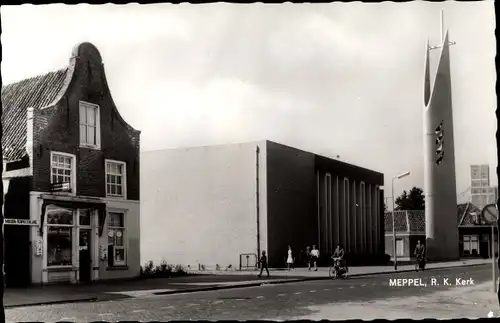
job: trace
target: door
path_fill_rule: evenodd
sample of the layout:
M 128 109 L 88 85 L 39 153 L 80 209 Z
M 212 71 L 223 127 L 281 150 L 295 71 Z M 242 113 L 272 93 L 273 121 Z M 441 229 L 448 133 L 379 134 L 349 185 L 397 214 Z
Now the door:
M 92 265 L 91 260 L 91 243 L 90 245 L 91 237 L 91 229 L 80 229 L 79 240 L 79 260 L 80 282 L 90 282 L 91 280 Z

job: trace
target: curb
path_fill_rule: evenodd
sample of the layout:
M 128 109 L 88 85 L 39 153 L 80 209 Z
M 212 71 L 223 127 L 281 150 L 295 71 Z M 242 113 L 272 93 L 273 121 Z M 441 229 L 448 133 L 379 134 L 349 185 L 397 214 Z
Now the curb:
M 168 295 L 186 293 L 200 292 L 220 290 L 225 290 L 241 288 L 252 287 L 256 287 L 266 285 L 283 284 L 301 282 L 305 281 L 326 280 L 330 280 L 331 278 L 327 276 L 321 276 L 319 277 L 307 277 L 284 279 L 268 282 L 254 282 L 246 284 L 230 285 L 205 287 L 201 288 L 181 289 L 177 290 L 154 293 L 152 294 L 157 295 Z M 385 272 L 365 273 L 348 275 L 348 277 L 358 277 L 380 275 L 387 275 L 396 273 L 415 272 L 415 269 L 407 269 L 403 270 Z M 446 267 L 430 268 L 426 269 L 426 271 L 454 268 L 457 267 L 465 267 L 482 266 L 488 264 L 465 264 L 458 266 L 450 266 Z
M 93 302 L 98 301 L 98 297 L 87 297 L 89 298 L 71 299 L 67 300 L 51 301 L 32 303 L 19 304 L 9 305 L 4 305 L 5 310 L 6 309 L 10 308 L 25 307 L 38 306 L 47 305 L 66 304 L 70 303 L 89 302 Z

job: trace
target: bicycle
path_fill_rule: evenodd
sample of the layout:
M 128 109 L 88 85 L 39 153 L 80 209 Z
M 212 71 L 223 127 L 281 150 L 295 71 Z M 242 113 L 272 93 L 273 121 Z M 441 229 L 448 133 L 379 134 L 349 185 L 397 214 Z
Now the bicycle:
M 421 270 L 424 271 L 425 269 L 425 259 L 422 257 L 416 256 L 415 267 L 415 271 L 419 272 L 417 271 Z
M 329 268 L 329 276 L 331 279 L 335 279 L 339 277 L 343 279 L 347 279 L 347 272 L 346 267 L 341 265 L 341 260 L 338 258 L 333 258 L 334 262 Z

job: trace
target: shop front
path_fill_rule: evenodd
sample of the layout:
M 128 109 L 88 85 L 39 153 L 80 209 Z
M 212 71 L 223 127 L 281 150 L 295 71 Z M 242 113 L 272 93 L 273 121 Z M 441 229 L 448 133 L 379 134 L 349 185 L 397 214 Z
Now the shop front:
M 85 283 L 99 280 L 103 278 L 122 278 L 119 276 L 131 276 L 135 275 L 127 265 L 127 256 L 128 242 L 126 238 L 127 228 L 125 218 L 133 213 L 129 208 L 108 208 L 106 201 L 94 198 L 61 197 L 57 196 L 41 195 L 36 198 L 40 225 L 32 228 L 33 255 L 32 268 L 32 282 L 44 284 L 59 283 Z M 115 272 L 108 273 L 111 269 Z

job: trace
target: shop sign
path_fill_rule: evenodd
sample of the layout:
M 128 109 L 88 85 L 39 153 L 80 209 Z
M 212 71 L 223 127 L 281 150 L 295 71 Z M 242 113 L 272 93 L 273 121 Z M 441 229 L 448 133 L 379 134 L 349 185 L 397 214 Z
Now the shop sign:
M 38 221 L 37 220 L 21 219 L 13 219 L 5 218 L 4 220 L 4 224 L 9 225 L 38 225 Z
M 52 192 L 70 192 L 71 190 L 70 183 L 66 182 L 62 182 L 64 183 L 55 183 L 51 184 L 50 188 Z
M 35 252 L 36 256 L 41 256 L 42 254 L 42 241 L 40 240 L 35 240 Z

